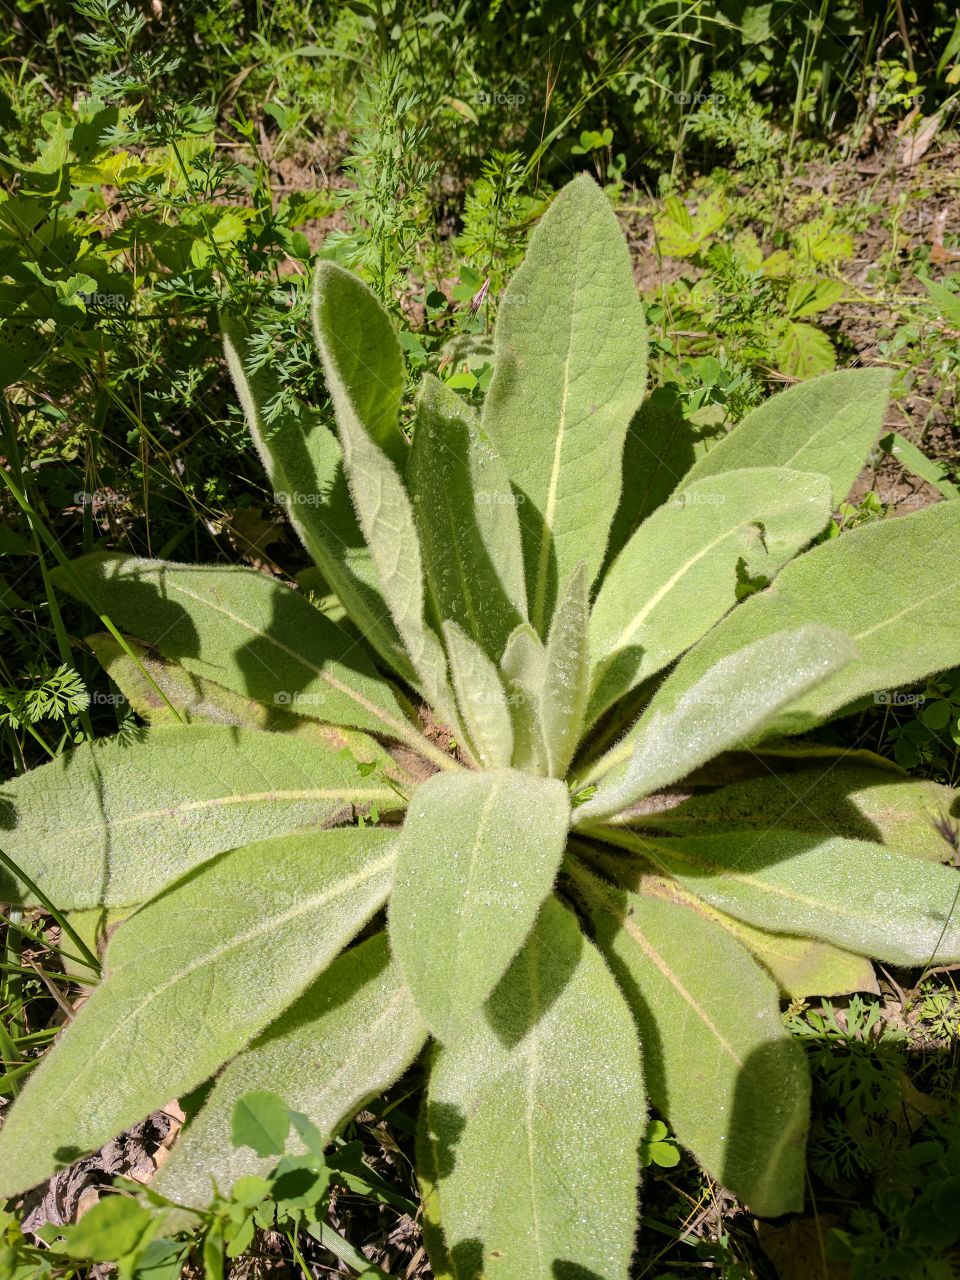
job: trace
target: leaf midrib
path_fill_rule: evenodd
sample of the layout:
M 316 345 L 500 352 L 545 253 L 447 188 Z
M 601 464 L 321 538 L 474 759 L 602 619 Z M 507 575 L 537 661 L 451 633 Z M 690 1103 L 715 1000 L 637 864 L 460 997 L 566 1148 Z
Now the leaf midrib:
M 160 818 L 175 817 L 187 812 L 239 804 L 294 800 L 339 799 L 352 802 L 357 799 L 374 801 L 397 798 L 395 792 L 387 787 L 352 787 L 345 784 L 340 787 L 285 789 L 274 788 L 267 791 L 239 793 L 170 805 L 116 818 L 107 817 L 106 821 L 75 828 L 71 827 L 61 829 L 78 838 L 94 832 L 113 831 L 118 828 Z
M 269 644 L 313 673 L 338 692 L 353 700 L 375 718 L 393 729 L 393 736 L 410 742 L 411 731 L 405 724 L 371 701 L 364 695 L 292 649 L 276 638 L 261 630 L 223 605 L 190 590 L 181 584 L 171 581 L 167 588 L 178 592 L 216 613 L 220 614 Z
M 574 335 L 577 329 L 578 303 L 581 290 L 580 263 L 580 238 L 575 241 L 573 281 L 570 303 L 570 323 L 568 331 L 567 348 L 563 363 L 563 375 L 558 428 L 543 514 L 543 531 L 539 549 L 532 615 L 532 620 L 538 632 L 543 630 L 550 551 L 554 543 L 553 533 L 563 449 L 567 427 L 570 387 L 570 369 L 574 348 Z
M 747 518 L 724 530 L 716 539 L 705 545 L 694 555 L 688 558 L 636 614 L 623 630 L 615 642 L 601 656 L 615 653 L 627 644 L 652 611 L 692 568 L 696 564 L 722 543 L 755 522 L 755 518 Z

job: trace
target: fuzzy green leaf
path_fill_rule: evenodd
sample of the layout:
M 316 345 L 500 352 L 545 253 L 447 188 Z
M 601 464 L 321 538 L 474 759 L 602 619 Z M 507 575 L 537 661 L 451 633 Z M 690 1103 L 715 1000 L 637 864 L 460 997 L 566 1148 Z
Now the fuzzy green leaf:
M 784 995 L 791 1000 L 817 996 L 843 996 L 858 992 L 880 993 L 873 965 L 869 959 L 819 940 L 763 930 L 747 924 L 714 909 L 700 901 L 697 908 L 738 940 L 770 974 Z
M 393 954 L 425 1020 L 437 1037 L 446 1042 L 471 1022 L 523 944 L 552 885 L 564 851 L 569 818 L 568 793 L 563 783 L 504 770 L 481 773 L 436 774 L 420 787 L 412 799 L 397 846 L 398 859 L 390 910 L 390 937 Z
M 329 725 L 295 714 L 281 706 L 265 704 L 187 672 L 185 668 L 160 656 L 131 637 L 126 637 L 126 644 L 133 654 L 132 659 L 109 633 L 98 633 L 85 638 L 97 659 L 136 713 L 154 725 L 175 725 L 182 722 L 254 728 L 280 733 L 295 734 L 316 745 L 332 751 L 348 750 L 359 763 L 374 765 L 399 781 L 409 777 L 377 740 L 361 731 Z
M 865 841 L 778 829 L 761 834 L 751 831 L 699 837 L 688 836 L 649 840 L 626 833 L 617 833 L 615 842 L 649 857 L 693 893 L 723 911 L 756 927 L 822 939 L 845 949 L 901 965 L 925 965 L 935 957 L 940 964 L 960 961 L 960 879 L 956 870 Z
M 688 798 L 672 808 L 631 820 L 634 826 L 650 825 L 673 834 L 711 834 L 716 832 L 752 830 L 759 835 L 777 827 L 820 834 L 826 831 L 853 839 L 872 840 L 914 855 L 942 862 L 947 847 L 930 819 L 936 814 L 958 812 L 958 792 L 929 780 L 908 778 L 897 770 L 843 762 L 810 760 L 804 768 L 778 773 L 765 769 L 762 775 Z
M 557 590 L 583 560 L 591 583 L 600 568 L 620 493 L 620 468 L 627 427 L 645 392 L 647 343 L 644 308 L 636 292 L 628 248 L 606 197 L 585 174 L 567 185 L 556 198 L 532 236 L 525 260 L 513 277 L 500 306 L 496 328 L 494 376 L 483 408 L 483 423 L 508 468 L 512 484 L 524 500 L 520 511 L 531 619 L 540 634 L 545 636 Z
M 461 1280 L 483 1274 L 506 1280 L 544 1280 L 589 1275 L 597 1280 L 625 1280 L 633 1250 L 639 1142 L 647 1122 L 639 1050 L 631 1015 L 609 971 L 571 913 L 555 899 L 548 899 L 527 945 L 514 962 L 475 1027 L 455 1044 L 438 1050 L 432 1070 L 418 1167 L 428 1174 L 425 1208 L 430 1251 L 449 1261 L 449 1274 Z M 432 1224 L 443 1222 L 445 1243 Z
M 460 396 L 429 374 L 424 379 L 418 403 L 415 432 L 407 474 L 427 579 L 438 617 L 454 621 L 497 661 L 510 633 L 526 616 L 523 562 L 516 502 L 503 462 L 478 425 L 475 413 Z
M 585 565 L 581 562 L 561 593 L 550 627 L 546 646 L 540 719 L 543 729 L 549 774 L 554 777 L 564 777 L 583 731 L 589 691 L 590 671 L 590 656 L 588 648 L 589 584 Z
M 411 504 L 394 463 L 379 445 L 363 415 L 367 400 L 360 352 L 370 352 L 370 359 L 376 362 L 375 347 L 382 339 L 382 308 L 373 294 L 356 276 L 330 262 L 321 262 L 317 269 L 313 309 L 314 332 L 335 409 L 342 447 L 344 466 L 360 525 L 378 573 L 383 595 L 427 699 L 452 727 L 458 726 L 455 705 L 447 680 L 445 656 L 439 640 L 426 624 L 422 559 Z M 367 376 L 376 379 L 375 363 Z
M 830 515 L 830 487 L 825 477 L 775 468 L 729 472 L 689 485 L 641 526 L 605 577 L 593 611 L 590 630 L 592 656 L 599 664 L 589 718 L 592 722 L 622 694 L 658 672 L 702 636 L 737 603 L 741 575 L 769 580 L 823 528 Z
M 674 676 L 667 679 L 623 745 L 633 752 L 628 762 L 602 783 L 595 796 L 577 809 L 577 823 L 616 814 L 646 796 L 678 780 L 723 751 L 732 749 L 758 734 L 781 709 L 851 660 L 854 650 L 843 634 L 815 626 L 801 626 L 751 643 L 717 662 L 695 683 L 674 696 Z
M 766 726 L 769 736 L 805 732 L 864 695 L 916 682 L 960 661 L 960 502 L 943 502 L 925 510 L 855 529 L 812 549 L 784 569 L 770 588 L 747 600 L 689 651 L 661 689 L 672 698 L 698 680 L 714 663 L 751 641 L 803 624 L 813 623 L 845 632 L 857 647 L 858 657 L 786 708 Z
M 240 567 L 202 567 L 97 552 L 73 562 L 70 569 L 85 588 L 90 599 L 120 627 L 130 631 L 192 674 L 266 704 L 316 719 L 375 732 L 412 742 L 418 737 L 404 717 L 388 685 L 377 674 L 371 660 L 349 632 L 337 626 L 296 591 L 264 573 Z M 62 575 L 57 583 L 70 591 L 71 581 Z
M 142 744 L 119 737 L 82 746 L 4 784 L 0 803 L 5 811 L 0 847 L 61 909 L 130 905 L 145 901 L 171 881 L 215 855 L 253 840 L 327 824 L 348 805 L 397 805 L 397 795 L 387 784 L 359 776 L 354 762 L 294 737 L 248 729 L 193 725 L 153 729 Z M 5 870 L 0 877 L 0 900 L 17 903 L 31 899 Z
M 341 955 L 308 991 L 223 1070 L 202 1109 L 178 1141 L 158 1180 L 157 1190 L 179 1203 L 202 1208 L 211 1198 L 211 1179 L 225 1195 L 239 1177 L 268 1173 L 274 1161 L 259 1157 L 251 1149 L 237 1149 L 231 1141 L 231 1118 L 235 1104 L 247 1091 L 269 1089 L 280 1094 L 289 1108 L 307 1115 L 326 1141 L 371 1097 L 390 1087 L 420 1051 L 427 1031 L 390 955 L 385 933 L 378 934 Z M 291 1139 L 289 1149 L 297 1153 L 303 1144 Z
M 479 763 L 485 768 L 509 768 L 513 752 L 513 731 L 509 704 L 497 668 L 481 647 L 454 622 L 447 621 L 443 626 L 452 680 L 463 722 Z
M 667 500 L 701 453 L 705 451 L 704 430 L 685 417 L 677 390 L 668 386 L 654 389 L 642 403 L 629 426 L 623 456 L 623 487 L 619 505 L 611 530 L 606 559 L 607 566 L 613 563 L 643 521 Z
M 683 488 L 708 476 L 742 468 L 775 466 L 822 474 L 831 481 L 833 506 L 846 498 L 882 428 L 891 378 L 890 371 L 883 369 L 840 370 L 799 384 L 771 398 L 749 413 L 730 433 L 696 461 L 681 483 Z
M 523 623 L 511 634 L 501 660 L 501 670 L 506 688 L 513 727 L 514 753 L 513 764 L 518 768 L 541 774 L 547 773 L 547 752 L 540 715 L 546 668 L 546 650 L 530 623 Z
M 626 893 L 611 889 L 578 867 L 574 883 L 584 895 L 598 940 L 637 1018 L 644 1055 L 645 1076 L 652 1102 L 668 1119 L 679 1141 L 693 1152 L 709 1173 L 761 1215 L 776 1216 L 802 1208 L 804 1189 L 804 1148 L 808 1123 L 810 1085 L 803 1047 L 786 1033 L 781 1022 L 777 988 L 739 943 L 717 924 L 694 911 L 648 892 Z
M 0 1194 L 8 1196 L 28 1188 L 180 1094 L 195 1088 L 291 1004 L 375 912 L 387 897 L 393 865 L 393 833 L 367 828 L 304 834 L 240 848 L 184 879 L 121 925 L 108 949 L 105 978 L 31 1076 L 0 1132 Z
M 393 669 L 410 683 L 415 677 L 381 594 L 375 566 L 360 530 L 343 472 L 341 447 L 316 413 L 301 407 L 268 424 L 263 409 L 282 389 L 266 365 L 251 374 L 246 367 L 247 336 L 244 327 L 233 318 L 221 317 L 227 361 L 252 437 L 274 491 L 274 495 L 321 572 L 367 640 Z

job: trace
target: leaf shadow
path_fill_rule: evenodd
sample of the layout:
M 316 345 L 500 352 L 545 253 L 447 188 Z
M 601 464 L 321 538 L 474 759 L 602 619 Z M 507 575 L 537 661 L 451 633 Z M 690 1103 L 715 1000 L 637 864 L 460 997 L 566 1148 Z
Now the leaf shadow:
M 619 505 L 612 524 L 605 558 L 604 571 L 612 564 L 641 523 L 668 499 L 703 449 L 704 442 L 725 433 L 720 427 L 696 425 L 684 415 L 678 389 L 673 383 L 654 390 L 643 402 L 628 427 L 623 456 L 623 485 Z

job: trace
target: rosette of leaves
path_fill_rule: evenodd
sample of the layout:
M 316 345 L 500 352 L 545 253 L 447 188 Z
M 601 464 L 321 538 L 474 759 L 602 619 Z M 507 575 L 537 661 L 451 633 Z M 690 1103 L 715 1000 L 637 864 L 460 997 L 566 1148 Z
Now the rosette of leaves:
M 18 1194 L 168 1101 L 212 1082 L 157 1183 L 172 1202 L 195 1207 L 261 1166 L 256 1152 L 230 1143 L 231 1109 L 251 1089 L 276 1092 L 327 1137 L 420 1058 L 426 1077 L 418 1158 L 433 1271 L 450 1277 L 625 1277 L 633 1248 L 640 1149 L 651 1103 L 705 1170 L 762 1216 L 800 1208 L 809 1085 L 803 1052 L 781 1026 L 779 995 L 869 988 L 872 956 L 903 966 L 960 959 L 956 877 L 930 821 L 953 797 L 864 753 L 812 746 L 800 736 L 886 690 L 960 662 L 960 504 L 949 503 L 816 542 L 855 478 L 883 422 L 888 376 L 880 370 L 842 371 L 793 388 L 756 409 L 708 451 L 646 391 L 646 335 L 625 241 L 603 193 L 581 177 L 557 195 L 500 305 L 492 381 L 480 415 L 433 376 L 423 380 L 410 444 L 401 428 L 402 356 L 389 316 L 359 278 L 331 263 L 319 265 L 312 316 L 337 433 L 308 408 L 265 427 L 263 407 L 277 391 L 264 370 L 248 376 L 242 327 L 226 321 L 227 357 L 271 484 L 341 609 L 324 613 L 279 579 L 245 568 L 199 567 L 98 554 L 78 560 L 64 580 L 131 637 L 129 652 L 100 636 L 92 646 L 151 726 L 145 740 L 91 742 L 6 785 L 3 848 L 25 877 L 4 873 L 2 897 L 28 908 L 41 892 L 64 909 L 125 917 L 107 944 L 104 977 L 28 1081 L 0 1133 L 0 1193 Z M 439 747 L 438 725 L 454 734 L 456 753 Z

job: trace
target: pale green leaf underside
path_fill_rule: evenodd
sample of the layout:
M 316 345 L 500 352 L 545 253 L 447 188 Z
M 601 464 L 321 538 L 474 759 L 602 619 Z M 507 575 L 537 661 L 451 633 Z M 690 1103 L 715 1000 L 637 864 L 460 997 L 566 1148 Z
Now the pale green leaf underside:
M 851 660 L 853 650 L 843 635 L 817 626 L 803 626 L 752 642 L 712 666 L 701 679 L 676 695 L 676 675 L 667 678 L 621 749 L 633 749 L 629 762 L 601 785 L 596 795 L 577 810 L 577 823 L 614 815 L 642 798 L 678 780 L 723 751 L 730 750 L 757 735 L 781 709 Z
M 599 570 L 620 493 L 620 466 L 627 427 L 645 392 L 647 343 L 644 310 L 634 285 L 629 253 L 609 201 L 590 178 L 582 175 L 562 190 L 534 232 L 524 262 L 513 277 L 498 311 L 494 374 L 483 410 L 483 424 L 503 458 L 522 503 L 519 510 L 523 538 L 530 617 L 540 634 L 545 635 L 556 592 L 582 560 L 591 583 Z
M 814 623 L 844 631 L 856 646 L 859 657 L 783 710 L 766 728 L 770 736 L 805 732 L 866 694 L 917 682 L 930 674 L 960 663 L 960 502 L 943 502 L 922 511 L 855 529 L 812 549 L 782 570 L 771 587 L 746 601 L 685 655 L 667 683 L 677 692 L 695 683 L 712 664 L 751 641 L 805 623 Z
M 830 515 L 830 487 L 825 477 L 777 468 L 760 468 L 717 475 L 686 487 L 639 528 L 606 575 L 593 610 L 590 628 L 592 658 L 601 665 L 589 715 L 592 721 L 621 694 L 657 673 L 702 636 L 737 603 L 738 567 L 751 578 L 771 578 L 823 528 Z
M 524 942 L 550 889 L 563 856 L 569 819 L 569 800 L 565 785 L 558 780 L 539 779 L 510 770 L 434 775 L 413 796 L 397 846 L 397 865 L 390 907 L 390 938 L 394 956 L 426 1022 L 437 1037 L 446 1042 L 470 1024 Z
M 776 1216 L 802 1208 L 804 1189 L 804 1149 L 809 1113 L 809 1080 L 803 1047 L 783 1030 L 776 985 L 727 931 L 695 911 L 650 893 L 622 893 L 607 887 L 584 871 L 575 872 L 575 882 L 586 898 L 597 939 L 636 1015 L 644 1052 L 645 1077 L 652 1103 L 665 1115 L 680 1142 L 693 1152 L 708 1172 L 758 1214 Z
M 6 813 L 0 848 L 62 909 L 131 905 L 145 901 L 171 881 L 215 855 L 253 840 L 326 825 L 351 805 L 396 805 L 397 795 L 387 784 L 359 776 L 354 762 L 293 736 L 221 727 L 189 725 L 151 729 L 145 743 L 115 738 L 80 747 L 3 785 L 0 801 Z M 30 901 L 5 870 L 0 879 L 0 901 Z
M 410 500 L 394 463 L 375 441 L 368 423 L 363 420 L 364 396 L 357 388 L 363 383 L 357 353 L 374 349 L 380 332 L 382 308 L 372 293 L 357 277 L 330 262 L 321 262 L 317 272 L 313 311 L 314 330 L 335 412 L 343 451 L 343 463 L 360 525 L 375 565 L 385 601 L 414 668 L 423 693 L 441 715 L 455 728 L 457 719 L 453 697 L 447 684 L 445 655 L 439 641 L 426 623 L 422 558 Z
M 421 388 L 413 443 L 407 473 L 427 579 L 438 618 L 455 621 L 493 659 L 498 661 L 511 630 L 527 616 L 520 531 L 515 500 L 503 462 L 479 427 L 476 414 L 465 401 L 432 375 L 426 375 Z
M 221 318 L 227 362 L 255 444 L 277 500 L 325 578 L 371 645 L 409 683 L 414 675 L 384 602 L 372 558 L 360 531 L 343 472 L 341 446 L 316 413 L 303 407 L 268 424 L 263 407 L 282 390 L 276 379 L 265 366 L 250 375 L 244 363 L 247 340 L 246 331 L 235 319 L 225 316 Z
M 305 1114 L 327 1140 L 373 1096 L 390 1087 L 421 1050 L 427 1031 L 390 955 L 385 933 L 378 934 L 341 955 L 306 993 L 225 1068 L 198 1115 L 180 1137 L 157 1182 L 158 1191 L 181 1204 L 202 1207 L 211 1200 L 212 1182 L 225 1195 L 239 1177 L 268 1173 L 276 1160 L 257 1156 L 251 1148 L 232 1145 L 231 1118 L 235 1102 L 249 1090 L 266 1090 L 279 1094 L 291 1109 Z M 287 1151 L 299 1152 L 303 1146 L 293 1137 Z
M 239 567 L 202 567 L 98 553 L 75 560 L 70 568 L 100 608 L 118 626 L 135 634 L 188 672 L 270 706 L 285 708 L 312 718 L 409 740 L 415 736 L 391 692 L 350 632 L 337 626 L 296 591 L 263 572 Z
M 723 439 L 698 458 L 682 481 L 682 488 L 705 477 L 748 467 L 778 466 L 827 475 L 832 485 L 833 506 L 842 501 L 848 494 L 882 428 L 891 379 L 889 369 L 841 370 L 800 384 L 774 396 L 751 412 Z
M 555 899 L 548 899 L 527 945 L 514 962 L 475 1027 L 455 1044 L 437 1051 L 426 1102 L 425 1163 L 432 1176 L 425 1207 L 429 1220 L 442 1219 L 450 1274 L 460 1280 L 483 1274 L 507 1280 L 547 1280 L 587 1274 L 600 1280 L 625 1280 L 634 1243 L 638 1144 L 646 1121 L 639 1049 L 631 1015 L 609 971 L 571 913 Z
M 8 1196 L 34 1185 L 63 1164 L 96 1147 L 171 1099 L 196 1087 L 290 1005 L 386 900 L 393 866 L 393 833 L 367 828 L 307 834 L 251 845 L 230 853 L 170 889 L 123 924 L 109 946 L 104 979 L 33 1074 L 0 1131 L 0 1194 Z
M 780 830 L 761 834 L 754 831 L 647 841 L 640 837 L 618 832 L 615 841 L 649 856 L 689 890 L 721 910 L 758 927 L 822 939 L 851 951 L 902 965 L 926 965 L 934 956 L 940 964 L 960 961 L 960 912 L 956 896 L 960 881 L 954 869 L 869 842 L 828 835 Z
M 442 626 L 446 643 L 451 677 L 462 720 L 477 760 L 485 768 L 510 768 L 513 754 L 513 728 L 507 696 L 497 668 L 481 647 L 454 622 L 448 621 Z

